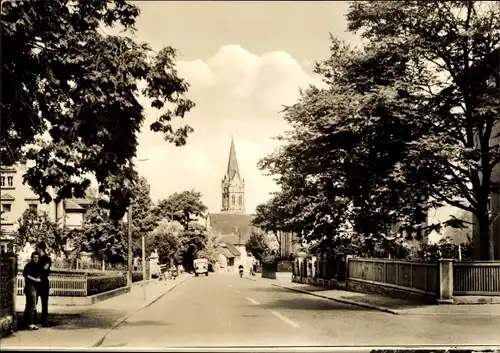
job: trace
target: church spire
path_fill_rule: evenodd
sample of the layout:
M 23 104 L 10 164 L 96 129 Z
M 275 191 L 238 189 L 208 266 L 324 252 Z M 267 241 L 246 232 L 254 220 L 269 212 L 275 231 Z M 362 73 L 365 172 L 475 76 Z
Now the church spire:
M 239 213 L 245 213 L 245 183 L 240 174 L 239 169 L 234 142 L 234 138 L 232 136 L 228 163 L 226 172 L 222 180 L 222 212 Z
M 236 153 L 234 142 L 234 138 L 232 136 L 231 141 L 231 143 L 229 157 L 227 169 L 227 175 L 229 182 L 237 177 L 241 181 Z

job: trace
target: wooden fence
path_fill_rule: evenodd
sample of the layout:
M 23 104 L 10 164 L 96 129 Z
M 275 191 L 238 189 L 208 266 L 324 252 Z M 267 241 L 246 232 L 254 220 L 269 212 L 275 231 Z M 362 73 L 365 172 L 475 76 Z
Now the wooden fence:
M 453 291 L 454 295 L 477 295 L 475 296 L 487 295 L 500 296 L 500 261 L 484 262 L 474 262 L 468 261 L 466 262 L 455 262 L 453 265 Z
M 348 261 L 348 276 L 349 280 L 353 280 L 386 286 L 405 290 L 427 295 L 436 296 L 439 290 L 438 275 L 438 268 L 436 262 L 424 262 L 408 261 L 380 259 L 350 258 Z
M 411 261 L 384 259 L 358 258 L 348 257 L 344 264 L 347 268 L 345 280 L 359 282 L 407 291 L 442 300 L 449 300 L 456 296 L 472 295 L 477 296 L 500 296 L 500 261 L 481 262 L 471 261 L 462 262 L 449 259 L 425 262 L 421 261 Z M 295 277 L 310 280 L 318 279 L 344 281 L 341 277 L 342 267 L 337 260 L 316 260 L 310 259 L 296 259 L 293 272 Z
M 96 273 L 89 273 L 85 272 L 75 273 L 67 273 L 70 271 L 62 271 L 61 273 L 57 272 L 50 273 L 49 280 L 51 291 L 50 296 L 77 297 L 84 297 L 100 293 L 122 287 L 126 285 L 126 274 L 121 272 L 117 273 L 111 273 L 103 274 L 102 272 Z M 17 295 L 24 295 L 24 291 L 25 279 L 21 273 L 17 274 Z M 142 272 L 133 272 L 133 282 L 142 280 Z

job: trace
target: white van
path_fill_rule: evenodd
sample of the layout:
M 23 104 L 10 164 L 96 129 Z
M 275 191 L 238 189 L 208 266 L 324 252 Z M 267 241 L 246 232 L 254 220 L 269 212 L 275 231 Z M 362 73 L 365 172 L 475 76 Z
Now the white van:
M 208 260 L 206 259 L 195 259 L 193 265 L 194 263 L 194 268 L 195 276 L 197 276 L 200 274 L 204 274 L 207 276 L 208 276 L 209 268 Z

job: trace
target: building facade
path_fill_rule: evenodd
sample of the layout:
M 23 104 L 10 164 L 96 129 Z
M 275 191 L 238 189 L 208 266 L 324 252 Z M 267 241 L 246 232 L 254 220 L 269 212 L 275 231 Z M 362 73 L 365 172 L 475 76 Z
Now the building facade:
M 41 203 L 38 196 L 34 194 L 28 185 L 23 184 L 23 176 L 27 169 L 26 165 L 20 164 L 16 166 L 6 168 L 2 167 L 0 171 L 0 205 L 2 213 L 0 226 L 1 230 L 0 235 L 0 250 L 5 252 L 10 251 L 14 251 L 12 244 L 15 232 L 19 225 L 18 221 L 28 208 L 32 208 L 40 212 L 44 212 L 48 215 L 49 219 L 57 223 L 61 226 L 66 226 L 70 228 L 78 228 L 82 226 L 84 219 L 84 212 L 91 202 L 85 199 L 78 199 L 62 200 L 58 202 L 54 201 L 47 203 Z M 33 245 L 27 245 L 26 249 L 17 249 L 20 253 L 29 255 L 33 250 Z M 71 243 L 66 246 L 71 247 Z

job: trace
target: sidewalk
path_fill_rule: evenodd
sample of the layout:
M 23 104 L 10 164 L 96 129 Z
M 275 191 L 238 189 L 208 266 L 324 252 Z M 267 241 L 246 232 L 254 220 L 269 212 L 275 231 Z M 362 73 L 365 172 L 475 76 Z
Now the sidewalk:
M 305 284 L 295 283 L 283 280 L 274 280 L 262 278 L 256 276 L 248 279 L 299 292 L 343 303 L 360 306 L 397 315 L 420 315 L 443 316 L 500 316 L 500 304 L 455 305 L 428 305 L 414 302 L 407 300 L 392 298 L 379 295 L 331 289 Z
M 49 319 L 54 326 L 49 328 L 42 328 L 36 331 L 30 331 L 24 330 L 16 332 L 12 335 L 1 340 L 0 347 L 4 348 L 39 347 L 69 347 L 90 348 L 98 345 L 107 333 L 128 317 L 143 308 L 150 305 L 174 288 L 185 281 L 190 275 L 186 274 L 174 280 L 162 281 L 153 281 L 145 284 L 133 285 L 128 293 L 87 306 L 49 306 Z M 22 308 L 17 308 L 18 316 L 22 319 Z

